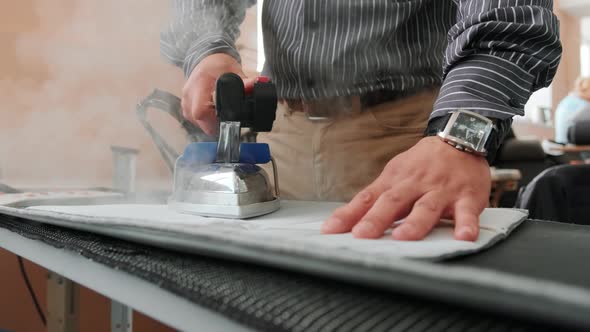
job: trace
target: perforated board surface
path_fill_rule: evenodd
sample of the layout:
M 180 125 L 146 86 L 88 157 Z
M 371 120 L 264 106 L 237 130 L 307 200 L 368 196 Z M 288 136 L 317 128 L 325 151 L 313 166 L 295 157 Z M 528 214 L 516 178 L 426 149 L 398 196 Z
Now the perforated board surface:
M 55 247 L 77 252 L 83 256 L 108 266 L 113 267 L 154 283 L 167 290 L 255 329 L 265 331 L 514 331 L 548 331 L 557 328 L 539 320 L 532 320 L 524 317 L 495 314 L 476 310 L 472 307 L 449 304 L 444 298 L 436 301 L 415 295 L 376 288 L 241 262 L 184 254 L 83 232 L 71 230 L 10 217 L 0 216 L 0 226 L 28 238 L 39 240 Z M 558 326 L 563 330 L 568 324 Z

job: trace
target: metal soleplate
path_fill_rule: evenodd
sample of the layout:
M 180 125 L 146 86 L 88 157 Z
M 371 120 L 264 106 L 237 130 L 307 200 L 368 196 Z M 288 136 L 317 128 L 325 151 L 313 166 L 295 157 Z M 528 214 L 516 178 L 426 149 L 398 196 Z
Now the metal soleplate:
M 280 199 L 277 198 L 271 201 L 252 204 L 239 206 L 225 205 L 193 204 L 170 200 L 167 205 L 173 210 L 180 213 L 191 214 L 208 217 L 226 218 L 233 219 L 244 219 L 251 218 L 271 213 L 277 211 L 280 207 Z

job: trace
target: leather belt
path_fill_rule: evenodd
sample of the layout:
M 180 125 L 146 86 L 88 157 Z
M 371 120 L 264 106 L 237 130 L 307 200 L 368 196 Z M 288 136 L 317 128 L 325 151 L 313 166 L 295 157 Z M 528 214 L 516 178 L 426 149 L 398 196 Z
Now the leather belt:
M 339 116 L 343 116 L 357 114 L 363 111 L 359 96 L 349 96 L 347 97 L 333 97 L 314 100 L 290 99 L 282 99 L 281 102 L 287 104 L 290 111 L 293 112 L 302 112 L 306 114 L 309 121 L 326 121 Z
M 356 114 L 361 113 L 363 109 L 387 102 L 393 101 L 416 94 L 423 89 L 418 90 L 406 91 L 384 91 L 382 90 L 370 92 L 361 96 L 353 96 L 331 97 L 313 100 L 295 99 L 280 99 L 279 101 L 286 104 L 291 112 L 302 112 L 306 114 L 307 118 L 311 121 L 327 121 L 336 117 Z

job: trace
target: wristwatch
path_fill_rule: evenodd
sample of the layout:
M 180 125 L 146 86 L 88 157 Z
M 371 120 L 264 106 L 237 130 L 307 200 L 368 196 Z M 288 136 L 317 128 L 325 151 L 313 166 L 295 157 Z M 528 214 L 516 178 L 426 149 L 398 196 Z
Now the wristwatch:
M 490 164 L 494 161 L 495 155 L 511 125 L 512 119 L 501 120 L 499 119 L 489 118 L 474 112 L 466 110 L 458 110 L 450 112 L 444 116 L 432 119 L 429 123 L 424 136 L 438 136 L 441 140 L 462 151 L 485 157 Z

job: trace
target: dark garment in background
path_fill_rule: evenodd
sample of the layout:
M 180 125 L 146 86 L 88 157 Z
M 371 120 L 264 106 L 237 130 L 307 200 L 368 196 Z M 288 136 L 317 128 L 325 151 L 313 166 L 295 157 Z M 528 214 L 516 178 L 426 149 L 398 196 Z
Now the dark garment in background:
M 556 71 L 561 53 L 557 20 L 552 11 L 553 1 L 548 0 L 265 0 L 262 14 L 262 21 L 266 59 L 264 72 L 276 81 L 280 98 L 316 99 L 337 96 L 361 95 L 375 90 L 400 91 L 414 91 L 433 86 L 443 85 L 432 116 L 438 116 L 459 108 L 468 109 L 484 115 L 504 119 L 523 114 L 524 105 L 533 91 L 548 85 Z M 161 37 L 161 52 L 169 61 L 184 69 L 186 77 L 204 57 L 214 53 L 226 53 L 239 58 L 235 43 L 247 6 L 254 4 L 252 0 L 173 0 L 173 21 Z
M 568 129 L 568 143 L 579 145 L 590 145 L 590 109 L 586 109 L 574 117 L 572 121 L 573 125 Z
M 529 209 L 529 218 L 536 219 L 549 220 L 570 223 L 590 225 L 590 165 L 563 165 L 550 168 L 537 176 L 522 192 L 517 203 L 517 208 Z

